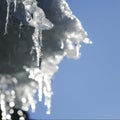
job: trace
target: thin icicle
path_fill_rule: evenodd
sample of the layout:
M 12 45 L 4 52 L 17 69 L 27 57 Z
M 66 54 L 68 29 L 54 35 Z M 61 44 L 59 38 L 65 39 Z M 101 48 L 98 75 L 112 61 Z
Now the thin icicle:
M 43 91 L 45 98 L 44 105 L 48 107 L 47 108 L 46 114 L 50 114 L 51 112 L 51 107 L 52 93 L 53 95 L 52 90 L 51 81 L 49 77 L 46 75 L 44 77 L 43 84 L 44 82 Z
M 20 21 L 19 28 L 19 38 L 21 38 L 21 35 L 23 23 L 21 22 Z
M 10 7 L 12 0 L 6 0 L 7 4 L 7 12 L 6 17 L 5 30 L 4 35 L 8 33 L 8 30 L 9 18 Z M 17 4 L 17 0 L 14 0 L 13 4 L 14 2 L 14 13 L 16 10 Z
M 6 0 L 7 4 L 7 12 L 6 17 L 5 30 L 4 35 L 8 33 L 8 29 L 7 31 L 8 27 L 9 19 L 9 14 L 11 1 L 10 0 Z
M 17 0 L 14 0 L 14 13 L 16 11 L 17 7 Z
M 36 80 L 38 81 L 38 86 L 39 84 L 38 89 L 38 94 L 39 99 L 40 103 L 42 100 L 43 88 L 43 79 L 38 78 L 40 79 Z

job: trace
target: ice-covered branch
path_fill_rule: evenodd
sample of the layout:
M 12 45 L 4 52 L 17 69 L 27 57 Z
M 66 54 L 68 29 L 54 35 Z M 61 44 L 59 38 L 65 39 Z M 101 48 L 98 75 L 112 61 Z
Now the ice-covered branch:
M 82 26 L 81 23 L 73 14 L 65 0 L 5 0 L 0 0 L 0 64 L 1 62 L 0 71 L 0 95 L 1 95 L 0 99 L 1 109 L 3 113 L 2 115 L 2 119 L 8 119 L 4 117 L 11 113 L 8 112 L 14 107 L 20 108 L 24 110 L 28 110 L 31 105 L 32 110 L 35 111 L 35 107 L 36 101 L 34 98 L 37 89 L 39 91 L 38 95 L 41 102 L 42 100 L 42 96 L 45 95 L 45 100 L 44 104 L 46 105 L 48 109 L 47 114 L 50 114 L 52 93 L 53 95 L 52 86 L 51 87 L 53 75 L 58 71 L 58 65 L 65 56 L 70 58 L 77 59 L 80 57 L 80 50 L 81 46 L 80 43 L 83 42 L 89 44 L 93 43 L 87 38 L 87 33 Z

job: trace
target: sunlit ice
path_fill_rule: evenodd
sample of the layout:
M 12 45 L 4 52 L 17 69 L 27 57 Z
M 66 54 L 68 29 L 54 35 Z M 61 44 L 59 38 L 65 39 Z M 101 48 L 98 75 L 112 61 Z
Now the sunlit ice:
M 78 59 L 80 55 L 80 43 L 85 42 L 83 43 L 89 44 L 93 43 L 87 38 L 87 33 L 84 29 L 80 21 L 73 14 L 65 0 L 4 0 L 0 0 L 1 4 L 0 5 L 0 64 L 1 62 L 0 69 L 0 100 L 2 115 L 2 120 L 11 119 L 11 116 L 14 112 L 13 108 L 20 108 L 21 110 L 28 111 L 31 106 L 33 112 L 35 112 L 36 105 L 36 101 L 34 96 L 37 90 L 38 90 L 39 101 L 42 101 L 42 97 L 45 96 L 44 104 L 47 108 L 46 114 L 51 114 L 51 105 L 53 92 L 52 89 L 52 81 L 54 74 L 58 71 L 59 67 L 58 66 L 64 57 L 70 57 L 68 58 Z M 19 111 L 20 117 L 24 118 L 22 111 Z

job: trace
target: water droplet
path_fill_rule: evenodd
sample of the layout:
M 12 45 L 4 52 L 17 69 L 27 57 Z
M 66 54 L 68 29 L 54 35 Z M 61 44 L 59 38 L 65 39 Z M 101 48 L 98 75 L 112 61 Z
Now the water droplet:
M 24 117 L 20 117 L 19 120 L 25 120 L 25 118 Z
M 23 116 L 23 112 L 20 110 L 18 110 L 17 113 L 19 116 Z
M 14 113 L 14 110 L 12 109 L 10 109 L 9 113 L 12 114 Z
M 10 102 L 9 105 L 11 108 L 15 106 L 15 103 L 14 102 Z
M 6 117 L 6 119 L 10 120 L 11 119 L 11 115 L 9 114 L 7 114 Z
M 23 104 L 27 102 L 26 98 L 22 98 L 21 100 Z

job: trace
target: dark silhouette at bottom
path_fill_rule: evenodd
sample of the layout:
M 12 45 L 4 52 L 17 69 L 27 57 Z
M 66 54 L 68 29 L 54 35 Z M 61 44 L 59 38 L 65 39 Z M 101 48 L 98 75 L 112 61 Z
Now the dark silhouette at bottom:
M 30 120 L 29 117 L 28 113 L 19 109 L 18 109 L 15 108 L 11 110 L 14 111 L 14 112 L 10 114 L 11 116 L 11 120 Z M 0 120 L 2 120 L 2 111 L 0 109 Z M 25 119 L 22 119 L 23 118 Z

